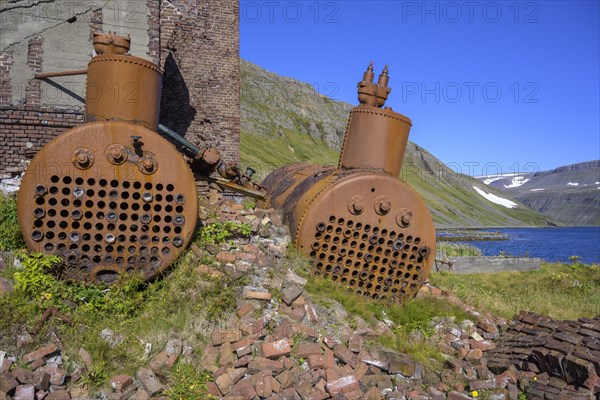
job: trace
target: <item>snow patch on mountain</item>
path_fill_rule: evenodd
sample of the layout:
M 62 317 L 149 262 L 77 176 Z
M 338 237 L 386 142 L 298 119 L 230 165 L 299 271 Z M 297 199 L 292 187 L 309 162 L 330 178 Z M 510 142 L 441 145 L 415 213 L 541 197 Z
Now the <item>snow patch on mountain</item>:
M 496 176 L 489 178 L 485 178 L 483 181 L 484 184 L 488 185 L 498 180 L 503 179 L 503 177 L 501 176 Z
M 472 187 L 478 192 L 476 193 L 478 193 L 489 201 L 493 203 L 501 205 L 507 208 L 516 208 L 517 204 L 512 201 L 505 198 L 500 197 L 492 193 L 487 193 L 475 186 Z
M 510 185 L 504 185 L 505 188 L 511 188 L 518 187 L 524 184 L 530 180 L 530 178 L 526 178 L 522 176 L 514 176 Z
M 568 181 L 567 186 L 579 186 L 579 183 L 569 182 Z

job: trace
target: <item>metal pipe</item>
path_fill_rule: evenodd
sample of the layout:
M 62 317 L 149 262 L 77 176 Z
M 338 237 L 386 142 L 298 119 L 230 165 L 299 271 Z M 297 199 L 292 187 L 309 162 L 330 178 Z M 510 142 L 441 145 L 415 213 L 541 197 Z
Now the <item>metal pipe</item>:
M 174 131 L 167 127 L 159 123 L 158 127 L 158 131 L 166 135 L 170 138 L 177 142 L 191 151 L 194 155 L 198 155 L 202 150 L 197 146 L 182 137 Z
M 204 179 L 215 183 L 225 190 L 229 189 L 260 200 L 265 200 L 264 194 L 257 190 L 250 182 L 251 177 L 256 172 L 250 167 L 248 168 L 245 175 L 242 175 L 237 164 L 223 161 L 218 151 L 212 147 L 204 148 L 200 148 L 187 140 L 166 126 L 159 124 L 158 131 L 164 134 L 188 150 L 193 154 L 194 159 L 190 164 L 192 170 L 206 177 Z M 222 177 L 228 180 L 212 178 L 208 175 L 216 171 Z
M 87 69 L 85 70 L 76 70 L 57 72 L 50 72 L 46 73 L 36 74 L 34 76 L 35 79 L 41 79 L 55 77 L 67 76 L 82 75 L 86 75 L 87 73 Z

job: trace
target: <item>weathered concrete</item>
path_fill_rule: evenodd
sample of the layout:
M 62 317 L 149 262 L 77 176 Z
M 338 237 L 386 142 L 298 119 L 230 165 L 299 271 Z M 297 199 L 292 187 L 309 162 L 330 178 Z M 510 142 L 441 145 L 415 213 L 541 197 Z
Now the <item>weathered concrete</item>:
M 42 73 L 62 71 L 87 69 L 87 65 L 92 56 L 92 45 L 90 39 L 90 31 L 89 20 L 92 14 L 91 10 L 85 14 L 81 15 L 76 22 L 69 24 L 61 24 L 44 32 L 44 40 L 42 45 L 43 53 Z M 53 106 L 74 109 L 83 107 L 83 103 L 68 93 L 69 90 L 83 99 L 86 91 L 86 75 L 50 78 L 40 81 L 40 95 L 41 105 L 51 107 Z M 67 41 L 60 39 L 68 37 Z
M 90 24 L 93 20 L 95 11 L 101 10 L 104 29 L 114 31 L 122 35 L 130 35 L 132 40 L 130 54 L 143 58 L 150 59 L 148 55 L 150 42 L 148 18 L 149 12 L 146 2 L 135 2 L 72 0 L 65 2 L 42 0 L 29 0 L 0 5 L 0 52 L 13 51 L 14 65 L 27 66 L 28 45 L 30 40 L 38 35 L 43 35 L 43 55 L 42 72 L 51 72 L 86 69 L 93 52 L 90 31 Z M 69 109 L 83 109 L 82 100 L 85 96 L 85 75 L 51 78 L 40 82 L 40 106 L 59 107 Z M 12 105 L 24 103 L 26 99 L 26 88 L 35 73 L 31 68 L 12 68 L 9 73 L 12 84 Z
M 84 122 L 84 106 L 81 100 L 85 95 L 85 76 L 54 77 L 43 80 L 33 79 L 39 73 L 86 69 L 93 52 L 91 38 L 93 31 L 112 32 L 131 36 L 130 54 L 149 60 L 159 65 L 164 72 L 161 105 L 161 122 L 194 143 L 216 147 L 226 161 L 239 161 L 240 104 L 239 95 L 239 2 L 235 0 L 101 0 L 0 0 L 0 154 L 0 178 L 11 178 L 25 169 L 28 162 L 43 145 L 60 133 Z M 110 95 L 123 96 L 124 88 L 112 87 Z
M 148 56 L 148 51 L 150 40 L 148 33 L 149 25 L 148 23 L 149 9 L 146 1 L 108 1 L 102 8 L 104 29 L 113 31 L 120 35 L 131 37 L 131 46 L 129 54 L 152 61 Z
M 539 258 L 524 258 L 502 257 L 467 256 L 469 257 L 449 257 L 444 260 L 453 264 L 451 268 L 444 264 L 436 260 L 437 268 L 434 264 L 433 272 L 437 271 L 438 266 L 441 272 L 448 270 L 457 273 L 495 273 L 509 271 L 524 271 L 537 270 L 540 268 L 540 264 L 543 260 Z
M 17 105 L 20 103 L 24 103 L 26 98 L 26 88 L 30 80 L 34 78 L 34 73 L 31 69 L 27 67 L 28 49 L 28 42 L 26 41 L 23 43 L 19 43 L 13 46 L 13 61 L 14 65 L 24 66 L 21 68 L 11 68 L 9 72 L 9 76 L 12 86 L 12 91 L 13 105 Z M 0 37 L 3 37 L 5 28 L 3 26 L 0 30 Z

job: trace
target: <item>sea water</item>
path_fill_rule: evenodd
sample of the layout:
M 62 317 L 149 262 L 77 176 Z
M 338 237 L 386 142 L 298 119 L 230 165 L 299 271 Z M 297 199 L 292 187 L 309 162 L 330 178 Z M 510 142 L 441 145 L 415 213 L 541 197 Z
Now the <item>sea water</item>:
M 509 240 L 491 241 L 466 241 L 465 243 L 471 244 L 479 248 L 485 256 L 495 256 L 502 255 L 510 257 L 535 257 L 554 262 L 570 262 L 572 256 L 581 257 L 581 262 L 588 264 L 600 263 L 600 227 L 556 227 L 554 228 L 499 228 L 489 229 L 489 231 L 497 231 L 506 235 Z

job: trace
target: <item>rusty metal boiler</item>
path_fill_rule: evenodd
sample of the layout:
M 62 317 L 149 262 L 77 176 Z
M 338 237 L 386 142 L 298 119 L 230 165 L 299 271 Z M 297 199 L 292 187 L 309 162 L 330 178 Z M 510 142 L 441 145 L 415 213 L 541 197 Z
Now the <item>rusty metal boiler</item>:
M 261 183 L 268 195 L 267 205 L 282 209 L 296 247 L 313 260 L 312 268 L 315 274 L 339 283 L 366 297 L 401 302 L 413 297 L 427 278 L 434 260 L 436 238 L 432 218 L 422 198 L 408 185 L 398 178 L 412 123 L 408 117 L 395 112 L 389 107 L 382 108 L 389 94 L 387 65 L 380 76 L 377 83 L 373 83 L 373 67 L 371 63 L 358 86 L 359 105 L 351 110 L 337 168 L 308 164 L 291 164 L 274 171 Z
M 175 147 L 157 133 L 161 87 L 161 73 L 158 66 L 148 61 L 128 54 L 129 39 L 111 34 L 94 34 L 94 47 L 98 55 L 92 58 L 87 69 L 86 123 L 58 135 L 39 151 L 26 171 L 18 196 L 18 217 L 24 239 L 31 250 L 60 255 L 66 261 L 61 277 L 73 281 L 113 283 L 121 274 L 140 273 L 147 281 L 161 272 L 184 250 L 195 230 L 198 213 L 198 202 L 194 176 L 186 161 Z

